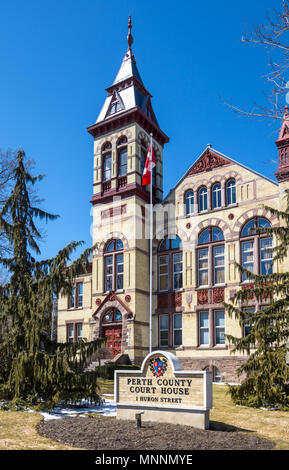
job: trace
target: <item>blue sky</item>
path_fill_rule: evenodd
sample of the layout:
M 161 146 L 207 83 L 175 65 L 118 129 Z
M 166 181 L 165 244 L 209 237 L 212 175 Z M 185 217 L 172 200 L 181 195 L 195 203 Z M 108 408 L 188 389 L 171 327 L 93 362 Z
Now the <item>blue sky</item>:
M 0 104 L 0 146 L 1 150 L 22 148 L 37 164 L 37 172 L 46 174 L 46 179 L 39 185 L 39 195 L 45 198 L 43 208 L 62 217 L 45 227 L 46 239 L 41 245 L 42 257 L 50 257 L 72 240 L 84 240 L 90 247 L 90 200 L 92 193 L 93 142 L 86 130 L 96 119 L 106 96 L 105 88 L 112 84 L 127 48 L 127 31 L 128 15 L 132 15 L 135 59 L 144 83 L 153 96 L 153 106 L 161 128 L 171 138 L 164 151 L 164 188 L 165 194 L 176 183 L 208 144 L 236 160 L 269 177 L 274 177 L 277 166 L 269 162 L 278 158 L 275 143 L 279 123 L 274 125 L 238 116 L 224 106 L 219 95 L 241 107 L 251 107 L 255 102 L 263 104 L 265 87 L 263 76 L 269 71 L 267 54 L 262 49 L 243 44 L 240 39 L 246 27 L 250 31 L 252 24 L 265 22 L 266 10 L 279 9 L 282 0 L 244 0 L 240 2 L 225 0 L 190 1 L 113 0 L 109 2 L 97 0 L 54 0 L 46 1 L 0 0 Z

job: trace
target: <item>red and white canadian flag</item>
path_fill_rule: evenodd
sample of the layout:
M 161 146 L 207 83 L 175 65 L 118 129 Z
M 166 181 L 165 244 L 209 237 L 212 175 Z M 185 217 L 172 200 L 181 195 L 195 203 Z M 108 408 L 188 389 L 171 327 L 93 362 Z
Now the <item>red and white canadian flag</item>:
M 154 151 L 153 147 L 150 145 L 146 161 L 145 166 L 142 177 L 142 185 L 146 185 L 151 184 L 152 172 L 153 169 L 156 165 L 156 163 Z M 151 150 L 151 146 L 152 148 L 152 153 Z

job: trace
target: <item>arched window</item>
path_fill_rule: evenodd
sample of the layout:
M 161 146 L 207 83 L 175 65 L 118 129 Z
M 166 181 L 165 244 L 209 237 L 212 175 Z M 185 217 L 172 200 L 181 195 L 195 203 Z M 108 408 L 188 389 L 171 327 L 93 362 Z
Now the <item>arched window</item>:
M 226 186 L 226 199 L 227 205 L 231 205 L 236 203 L 236 183 L 235 179 L 231 179 L 227 181 Z
M 198 194 L 199 212 L 206 211 L 208 208 L 208 202 L 207 187 L 203 187 L 199 190 Z
M 270 222 L 266 219 L 261 217 L 254 217 L 254 218 L 245 223 L 241 231 L 241 263 L 244 268 L 252 273 L 264 275 L 273 273 L 273 260 L 272 243 L 273 245 L 272 237 L 268 236 L 265 231 L 257 233 L 256 229 L 260 230 L 263 228 L 270 228 L 271 226 Z M 242 273 L 242 281 L 248 280 L 246 273 Z
M 106 323 L 104 324 L 110 323 L 114 323 L 121 322 L 122 320 L 122 316 L 121 312 L 117 309 L 115 308 L 113 308 L 106 312 L 103 318 L 102 323 Z
M 194 191 L 192 190 L 190 190 L 186 192 L 185 197 L 186 211 L 186 215 L 190 215 L 194 213 Z
M 209 227 L 200 233 L 198 240 L 197 257 L 198 286 L 209 286 L 223 284 L 225 281 L 225 253 L 224 236 L 222 230 L 217 227 Z
M 102 156 L 103 180 L 104 182 L 109 181 L 111 180 L 112 166 L 112 148 L 111 143 L 108 142 L 103 145 L 102 150 Z
M 221 202 L 221 184 L 219 183 L 217 183 L 213 185 L 212 190 L 212 207 L 213 209 L 220 208 L 222 203 Z
M 118 239 L 115 239 L 108 242 L 105 248 L 104 253 L 104 289 L 106 293 L 112 290 L 123 290 L 123 269 L 124 265 L 123 260 L 124 260 L 123 249 L 123 245 L 122 241 Z
M 126 175 L 127 173 L 127 139 L 124 135 L 118 140 L 117 145 L 118 165 L 118 176 L 121 177 Z
M 158 258 L 159 286 L 159 291 L 177 290 L 183 288 L 183 271 L 182 248 L 182 243 L 180 238 L 177 236 L 174 238 L 166 238 L 160 242 L 158 250 L 159 252 Z

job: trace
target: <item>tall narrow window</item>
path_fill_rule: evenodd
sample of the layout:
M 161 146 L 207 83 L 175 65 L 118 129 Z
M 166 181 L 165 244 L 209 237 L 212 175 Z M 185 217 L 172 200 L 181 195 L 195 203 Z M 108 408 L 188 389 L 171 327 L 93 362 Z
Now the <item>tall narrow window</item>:
M 159 290 L 162 291 L 167 291 L 169 288 L 169 256 L 167 255 L 162 255 L 164 256 L 159 256 Z
M 159 315 L 159 341 L 160 347 L 167 347 L 169 343 L 169 316 L 166 314 L 162 315 Z
M 221 206 L 221 184 L 219 183 L 217 183 L 213 185 L 212 190 L 212 207 L 213 209 L 220 208 Z
M 174 324 L 173 322 L 174 329 L 173 333 L 174 337 L 173 340 L 174 346 L 178 346 L 182 345 L 182 314 L 174 314 L 173 319 Z
M 77 341 L 81 341 L 83 338 L 83 327 L 82 323 L 78 323 L 77 325 L 76 323 L 76 335 Z
M 122 290 L 123 288 L 124 263 L 123 256 L 123 245 L 122 241 L 118 239 L 114 239 L 109 242 L 106 246 L 104 253 L 104 277 L 105 291 L 107 292 L 113 290 Z
M 186 215 L 192 215 L 194 212 L 194 192 L 193 190 L 189 190 L 185 195 L 186 213 Z
M 183 270 L 182 247 L 182 243 L 179 237 L 177 236 L 174 238 L 169 238 L 167 237 L 160 242 L 158 250 L 159 253 L 158 258 L 158 273 L 159 271 L 158 287 L 159 291 L 178 290 L 183 287 Z
M 67 340 L 69 343 L 73 343 L 74 341 L 74 324 L 68 324 L 67 327 Z
M 224 236 L 222 230 L 217 227 L 209 227 L 200 234 L 198 239 L 197 258 L 198 287 L 223 284 L 225 281 L 225 255 Z
M 199 315 L 199 344 L 202 345 L 206 345 L 208 346 L 210 342 L 209 335 L 209 312 L 200 312 Z
M 265 230 L 261 230 L 272 227 L 271 226 L 270 222 L 266 219 L 262 217 L 255 217 L 247 222 L 246 222 L 241 231 L 241 264 L 246 270 L 256 274 L 264 275 L 273 273 L 273 242 L 272 237 L 268 236 Z M 249 279 L 247 273 L 243 272 L 242 275 L 242 281 L 246 281 Z
M 69 298 L 69 308 L 73 309 L 74 308 L 81 308 L 83 305 L 83 283 L 81 282 L 76 282 L 75 286 L 73 286 L 70 297 Z
M 226 184 L 226 193 L 227 205 L 231 205 L 236 203 L 236 184 L 235 179 L 230 179 Z
M 118 141 L 117 145 L 118 161 L 118 176 L 121 177 L 125 176 L 127 173 L 127 139 L 124 135 Z
M 206 187 L 202 187 L 199 191 L 199 208 L 199 212 L 206 211 L 208 208 L 208 201 L 207 189 Z
M 83 305 L 83 283 L 78 283 L 77 286 L 77 297 L 78 307 L 82 307 Z
M 71 292 L 70 299 L 70 308 L 75 308 L 75 304 L 76 292 L 75 287 L 73 287 Z
M 223 310 L 218 310 L 214 312 L 215 333 L 215 344 L 218 345 L 224 345 L 225 343 L 225 311 Z
M 103 180 L 104 182 L 109 181 L 111 180 L 112 172 L 112 149 L 111 145 L 108 141 L 107 143 L 103 145 L 102 150 L 103 173 Z

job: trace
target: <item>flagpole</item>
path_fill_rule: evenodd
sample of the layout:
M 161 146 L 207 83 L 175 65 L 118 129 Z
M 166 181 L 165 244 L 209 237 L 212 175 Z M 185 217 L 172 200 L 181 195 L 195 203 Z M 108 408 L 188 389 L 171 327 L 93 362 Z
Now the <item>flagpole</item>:
M 149 351 L 151 354 L 152 350 L 152 289 L 153 285 L 152 272 L 152 249 L 153 227 L 153 211 L 152 196 L 153 174 L 153 168 L 151 171 L 150 193 L 150 311 L 149 332 Z M 151 132 L 150 137 L 151 135 L 151 140 L 150 144 L 151 148 L 151 153 L 150 158 L 152 163 L 153 149 L 153 145 L 152 138 L 153 134 Z

